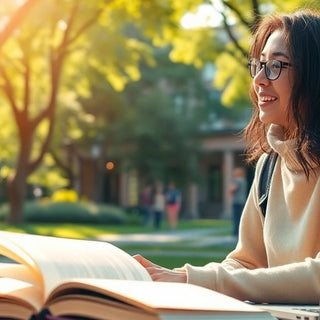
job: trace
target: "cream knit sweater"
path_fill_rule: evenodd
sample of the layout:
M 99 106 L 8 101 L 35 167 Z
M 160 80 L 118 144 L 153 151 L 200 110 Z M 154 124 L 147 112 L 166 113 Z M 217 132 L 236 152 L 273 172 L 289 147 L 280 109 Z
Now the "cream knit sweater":
M 265 220 L 262 215 L 257 201 L 258 197 L 257 189 L 260 173 L 265 155 L 260 158 L 257 164 L 254 180 L 243 213 L 240 226 L 239 241 L 234 251 L 230 253 L 222 263 L 210 263 L 202 267 L 193 266 L 186 264 L 182 269 L 186 270 L 188 282 L 213 289 L 239 299 L 257 302 L 296 303 L 309 303 L 318 304 L 320 300 L 320 168 L 315 169 L 316 175 L 312 174 L 308 181 L 297 163 L 293 150 L 294 141 L 283 141 L 282 128 L 273 124 L 268 131 L 268 141 L 271 147 L 279 154 L 271 184 L 267 210 Z

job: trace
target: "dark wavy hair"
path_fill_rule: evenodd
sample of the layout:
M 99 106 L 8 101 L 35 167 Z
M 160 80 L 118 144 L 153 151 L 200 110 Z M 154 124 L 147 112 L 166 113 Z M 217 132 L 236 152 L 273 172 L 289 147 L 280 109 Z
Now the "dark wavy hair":
M 295 125 L 295 129 L 291 132 L 287 132 L 287 138 L 297 140 L 296 153 L 302 169 L 308 178 L 314 165 L 320 166 L 320 54 L 320 12 L 308 9 L 303 9 L 290 14 L 282 15 L 272 15 L 262 19 L 254 34 L 250 52 L 250 57 L 260 58 L 261 53 L 270 35 L 276 30 L 282 30 L 285 43 L 290 55 L 293 66 L 293 86 L 290 101 L 288 118 L 292 119 Z M 244 132 L 247 143 L 247 148 L 246 152 L 248 162 L 254 162 L 265 152 L 269 153 L 272 152 L 267 142 L 266 136 L 266 132 L 269 126 L 261 122 L 259 118 L 259 109 L 257 103 L 257 97 L 251 85 L 250 95 L 254 108 L 252 117 Z

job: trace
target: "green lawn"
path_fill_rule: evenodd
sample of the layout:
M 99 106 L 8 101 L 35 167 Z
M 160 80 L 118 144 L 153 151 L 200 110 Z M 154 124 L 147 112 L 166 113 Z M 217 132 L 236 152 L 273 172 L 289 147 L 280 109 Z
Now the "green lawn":
M 138 224 L 126 225 L 113 225 L 91 224 L 45 223 L 30 223 L 13 226 L 11 226 L 0 222 L 0 230 L 19 232 L 25 232 L 34 234 L 55 236 L 60 237 L 67 237 L 83 239 L 91 239 L 103 234 L 120 234 L 139 233 L 154 232 L 155 230 L 150 226 L 146 228 Z M 230 221 L 207 219 L 199 219 L 197 220 L 184 220 L 179 222 L 178 230 L 185 230 L 197 228 L 212 228 L 214 234 L 223 235 L 231 233 L 231 226 Z M 168 226 L 164 222 L 162 230 L 168 230 Z

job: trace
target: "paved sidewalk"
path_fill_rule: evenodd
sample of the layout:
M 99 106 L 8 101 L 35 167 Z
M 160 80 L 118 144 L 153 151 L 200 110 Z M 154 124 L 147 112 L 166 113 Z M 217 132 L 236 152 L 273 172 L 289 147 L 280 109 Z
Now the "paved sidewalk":
M 235 247 L 236 243 L 236 239 L 232 236 L 228 235 L 224 236 L 214 235 L 214 231 L 212 228 L 202 229 L 165 231 L 158 231 L 147 233 L 130 234 L 102 235 L 98 237 L 98 240 L 110 242 L 115 245 L 126 245 L 130 244 L 137 245 L 142 245 L 146 248 L 137 252 L 133 252 L 129 250 L 125 250 L 130 254 L 134 254 L 138 253 L 148 257 L 163 255 L 175 257 L 179 256 L 198 257 L 208 257 L 213 259 L 221 257 L 221 253 L 214 250 L 210 251 L 205 251 L 197 250 L 197 248 L 214 246 L 229 247 Z M 176 244 L 180 246 L 184 245 L 190 250 L 166 250 L 167 247 Z M 162 247 L 164 251 L 158 250 L 148 250 L 148 245 L 152 246 L 156 245 Z
M 195 247 L 227 245 L 227 246 L 236 244 L 236 240 L 233 236 L 229 235 L 222 236 L 214 235 L 214 232 L 212 228 L 203 228 L 201 229 L 185 230 L 163 231 L 157 231 L 148 233 L 126 234 L 113 234 L 101 235 L 96 239 L 103 241 L 105 241 L 116 244 L 130 244 L 171 245 L 175 243 L 179 243 L 188 242 L 188 247 Z

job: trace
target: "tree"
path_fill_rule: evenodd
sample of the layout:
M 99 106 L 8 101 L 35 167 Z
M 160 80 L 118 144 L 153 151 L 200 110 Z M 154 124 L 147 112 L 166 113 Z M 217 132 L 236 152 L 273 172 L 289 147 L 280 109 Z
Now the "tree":
M 128 84 L 123 93 L 126 103 L 130 109 L 127 116 L 116 129 L 116 134 L 112 135 L 116 138 L 115 146 L 129 146 L 115 152 L 121 154 L 128 167 L 137 171 L 142 181 L 157 181 L 168 182 L 171 178 L 183 185 L 196 177 L 196 168 L 194 161 L 199 148 L 194 138 L 199 134 L 200 125 L 207 117 L 207 108 L 212 106 L 210 99 L 211 90 L 207 88 L 202 76 L 202 71 L 192 66 L 187 66 L 183 64 L 173 64 L 168 57 L 169 48 L 155 49 L 155 58 L 156 64 L 153 68 L 142 64 L 141 69 L 142 76 L 140 81 Z
M 69 138 L 75 151 L 81 158 L 82 154 L 91 155 L 90 148 L 99 142 L 101 157 L 125 164 L 123 169 L 134 170 L 138 173 L 142 181 L 168 181 L 173 174 L 176 181 L 182 184 L 188 182 L 196 176 L 194 162 L 199 146 L 193 143 L 194 137 L 198 134 L 200 123 L 207 119 L 208 109 L 212 110 L 212 105 L 219 102 L 219 96 L 214 101 L 211 97 L 211 91 L 204 82 L 202 76 L 202 71 L 192 66 L 172 63 L 168 57 L 169 48 L 155 49 L 154 60 L 156 65 L 152 66 L 141 63 L 141 80 L 127 85 L 123 92 L 117 93 L 96 73 L 97 81 L 92 82 L 91 95 L 79 100 L 79 106 L 75 108 L 74 114 L 68 116 L 68 107 L 63 108 L 63 118 L 67 120 L 58 122 L 59 129 L 55 136 L 55 141 L 58 134 Z M 71 129 L 77 121 L 78 134 L 72 135 Z M 64 165 L 66 175 L 71 167 Z M 70 118 L 69 129 L 65 127 Z M 76 116 L 83 113 L 84 117 Z
M 79 3 L 74 3 L 69 9 L 69 14 L 65 18 L 65 25 L 59 29 L 58 19 L 62 18 L 61 13 L 54 6 L 50 6 L 50 2 L 36 8 L 41 11 L 34 10 L 27 21 L 28 27 L 21 27 L 19 34 L 8 41 L 5 49 L 1 54 L 0 72 L 2 80 L 2 88 L 12 110 L 18 131 L 19 149 L 15 171 L 9 180 L 9 199 L 11 207 L 8 223 L 20 223 L 23 219 L 22 209 L 26 191 L 26 179 L 39 165 L 48 149 L 54 126 L 56 104 L 63 63 L 71 46 L 86 28 L 96 21 L 100 10 L 97 10 L 80 24 L 76 25 L 75 20 L 81 8 Z M 39 127 L 43 122 L 47 122 L 47 131 L 42 141 L 37 156 L 33 155 L 33 144 Z M 52 29 L 42 29 L 45 19 L 41 14 L 48 10 L 52 10 L 51 17 Z M 36 85 L 36 77 L 43 72 L 47 72 L 46 83 Z M 49 66 L 43 66 L 47 58 Z M 38 20 L 34 18 L 34 13 L 38 14 Z M 37 101 L 33 99 L 35 95 L 39 95 Z M 39 56 L 37 51 L 44 56 Z M 47 98 L 44 92 L 48 94 Z M 10 48 L 10 56 L 8 53 Z
M 26 195 L 26 180 L 39 166 L 49 148 L 54 131 L 56 119 L 56 110 L 62 96 L 71 89 L 79 94 L 87 94 L 88 79 L 82 76 L 89 68 L 94 68 L 104 75 L 106 80 L 117 90 L 122 90 L 128 81 L 139 80 L 139 62 L 143 59 L 152 63 L 149 47 L 136 39 L 122 36 L 122 31 L 127 21 L 131 21 L 150 35 L 154 32 L 163 35 L 163 29 L 174 29 L 178 18 L 165 1 L 154 1 L 155 6 L 150 6 L 150 2 L 139 0 L 129 2 L 121 0 L 61 1 L 47 0 L 38 3 L 20 25 L 16 27 L 17 32 L 7 39 L 0 56 L 0 83 L 2 91 L 12 112 L 17 131 L 18 147 L 15 169 L 9 179 L 9 194 L 10 208 L 9 223 L 19 223 L 23 221 L 23 202 Z
M 85 60 L 90 55 L 92 66 L 100 70 L 114 86 L 121 86 L 131 78 L 137 76 L 137 67 L 140 57 L 141 48 L 133 48 L 128 54 L 124 54 L 124 62 L 115 63 L 116 51 L 136 45 L 121 39 L 116 39 L 116 30 L 104 26 L 110 21 L 103 21 L 99 24 L 99 18 L 103 14 L 111 16 L 109 4 L 114 3 L 106 1 L 59 1 L 59 4 L 54 1 L 48 0 L 37 5 L 21 25 L 18 32 L 7 41 L 1 53 L 0 71 L 1 81 L 1 88 L 13 113 L 13 117 L 17 127 L 19 146 L 15 170 L 9 180 L 9 194 L 10 208 L 9 223 L 18 223 L 23 221 L 23 205 L 26 189 L 26 181 L 29 175 L 38 168 L 49 147 L 55 124 L 56 108 L 59 103 L 59 91 L 63 85 L 68 90 L 71 81 L 78 80 L 72 87 L 76 90 L 85 85 L 86 79 L 81 80 L 81 71 L 88 67 L 83 65 Z M 100 36 L 105 34 L 103 45 L 112 43 L 114 50 L 109 56 L 110 62 L 101 53 L 98 46 L 92 51 L 88 38 L 97 43 Z

